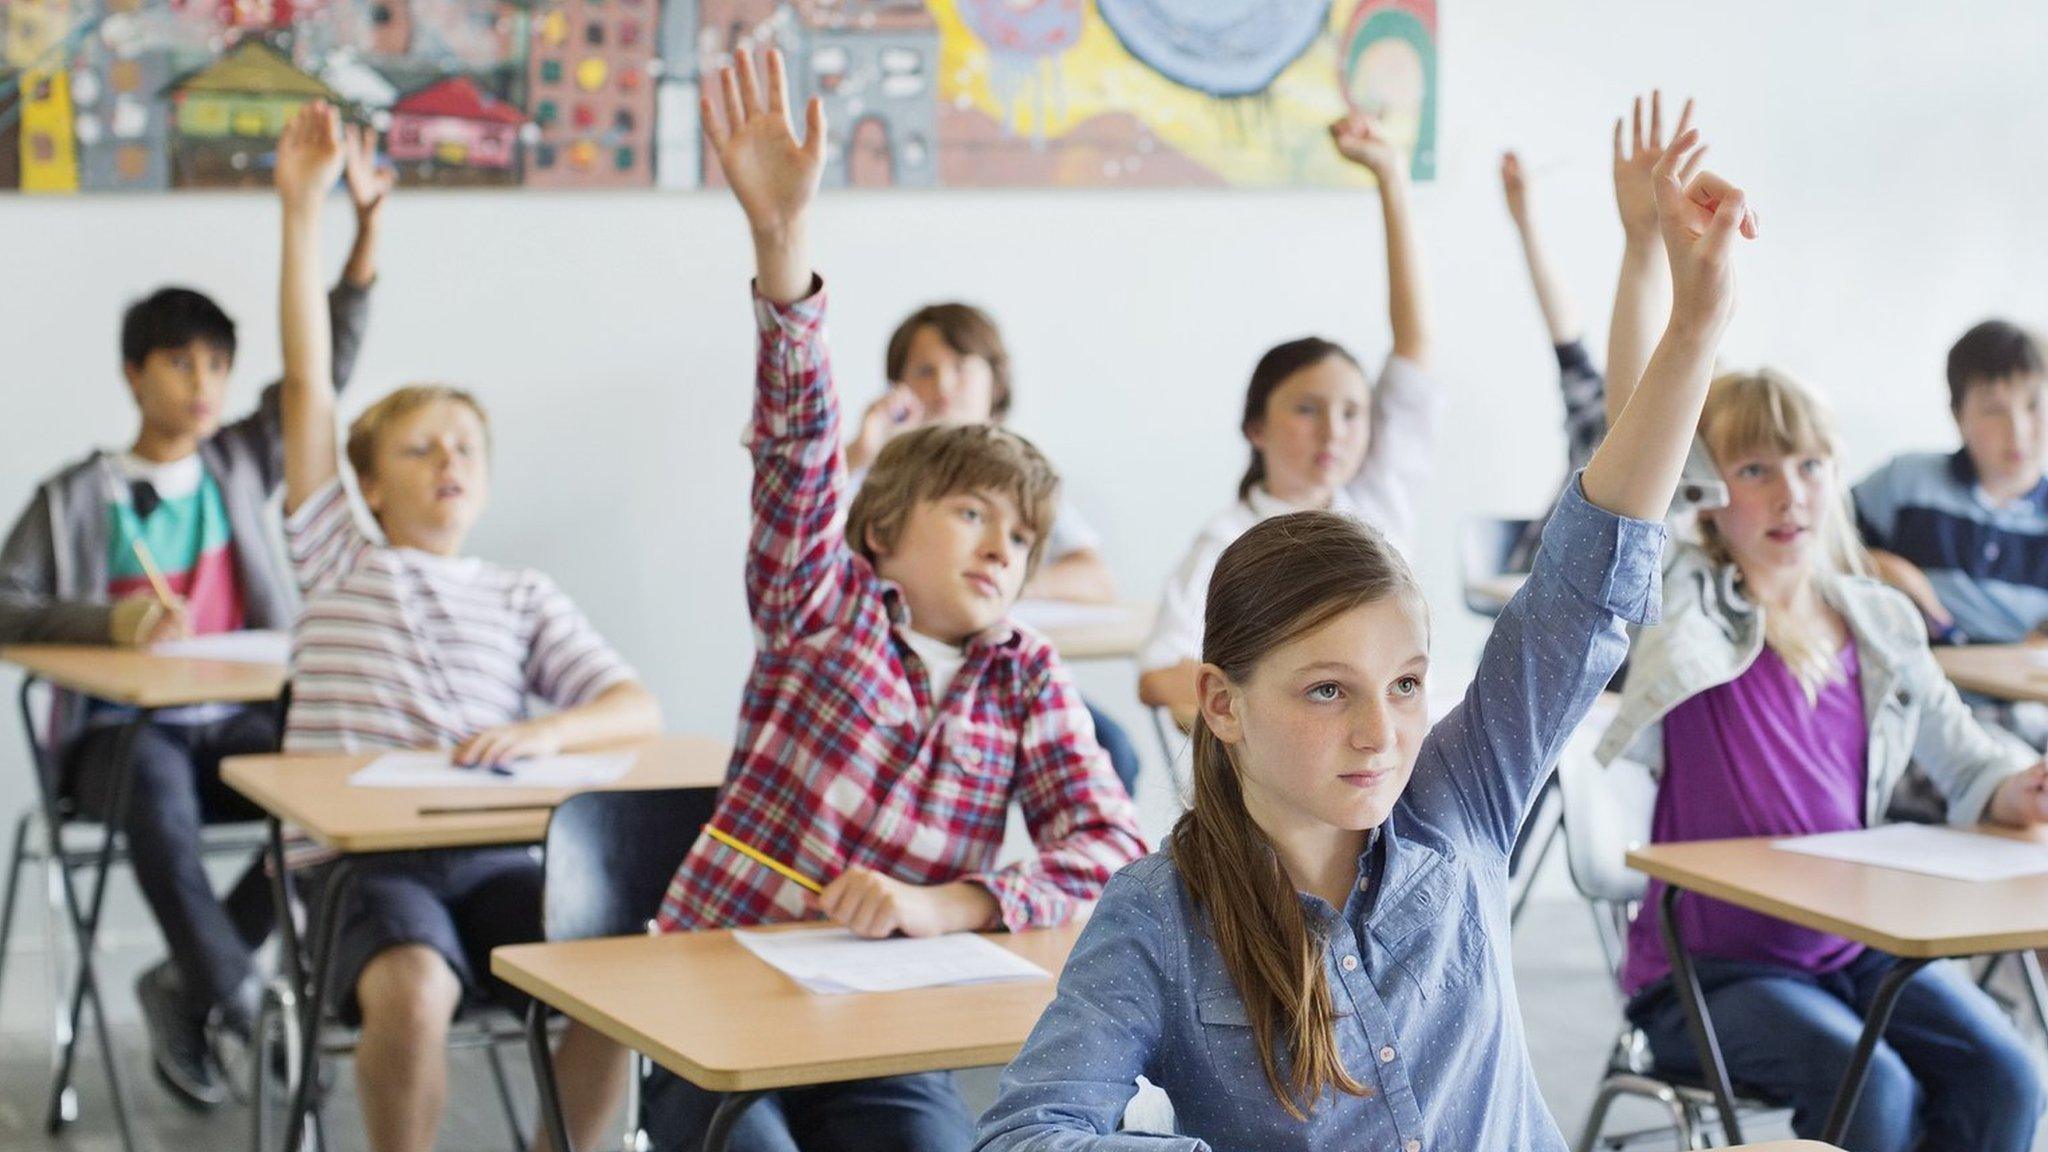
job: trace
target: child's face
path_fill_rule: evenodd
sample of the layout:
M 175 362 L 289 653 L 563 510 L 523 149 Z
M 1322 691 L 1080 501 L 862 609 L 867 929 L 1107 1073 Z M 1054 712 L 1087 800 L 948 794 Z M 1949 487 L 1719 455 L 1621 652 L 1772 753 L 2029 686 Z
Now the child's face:
M 1273 838 L 1362 831 L 1383 824 L 1404 791 L 1429 724 L 1426 688 L 1428 634 L 1424 608 L 1410 595 L 1400 593 L 1353 608 L 1265 655 L 1244 684 L 1232 684 L 1216 665 L 1203 665 L 1200 676 L 1200 706 L 1210 729 L 1232 749 L 1249 815 Z
M 1262 420 L 1246 434 L 1248 439 L 1265 457 L 1267 491 L 1284 500 L 1298 502 L 1314 493 L 1327 493 L 1350 481 L 1362 464 L 1369 443 L 1368 386 L 1362 372 L 1341 357 L 1330 356 L 1287 377 L 1268 397 Z
M 391 544 L 446 552 L 456 549 L 482 512 L 488 496 L 487 433 L 481 420 L 465 403 L 439 400 L 411 412 L 384 428 L 377 437 L 375 474 L 360 478 L 365 504 L 375 513 Z
M 208 341 L 196 339 L 185 345 L 154 350 L 139 364 L 125 364 L 123 369 L 147 430 L 162 439 L 198 441 L 210 436 L 219 428 L 222 406 L 232 365 L 232 354 Z
M 950 346 L 935 326 L 923 325 L 913 335 L 898 383 L 909 388 L 919 403 L 925 423 L 948 424 L 988 423 L 993 420 L 994 374 L 990 363 L 981 356 L 961 353 Z
M 2041 477 L 2044 445 L 2043 391 L 2048 379 L 2038 375 L 2012 377 L 1967 388 L 1955 417 L 1968 454 L 1985 488 L 2009 492 L 2029 489 Z
M 954 645 L 1002 620 L 1020 593 L 1035 534 L 1008 493 L 985 490 L 955 493 L 915 504 L 906 516 L 893 547 L 883 551 L 878 540 L 869 540 L 879 575 L 900 585 L 915 630 Z
M 1838 480 L 1832 458 L 1817 451 L 1783 453 L 1769 450 L 1735 454 L 1717 465 L 1730 493 L 1725 507 L 1700 511 L 1699 516 L 1716 527 L 1741 570 L 1752 576 L 1800 571 L 1813 564 L 1823 549 L 1820 529 L 1833 501 L 1838 499 Z

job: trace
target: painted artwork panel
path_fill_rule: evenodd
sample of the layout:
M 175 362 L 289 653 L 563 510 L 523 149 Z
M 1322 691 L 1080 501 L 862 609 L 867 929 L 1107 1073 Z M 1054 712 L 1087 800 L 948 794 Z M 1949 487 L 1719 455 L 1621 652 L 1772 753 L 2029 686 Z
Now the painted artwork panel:
M 325 99 L 378 132 L 384 156 L 409 187 L 686 190 L 720 183 L 698 129 L 700 83 L 736 49 L 778 45 L 789 55 L 794 100 L 820 97 L 830 121 L 828 184 L 839 187 L 1345 187 L 1370 180 L 1329 148 L 1325 126 L 1351 109 L 1372 110 L 1409 149 L 1416 179 L 1436 171 L 1437 0 L 0 0 L 0 189 L 43 194 L 267 187 L 277 131 L 304 102 Z

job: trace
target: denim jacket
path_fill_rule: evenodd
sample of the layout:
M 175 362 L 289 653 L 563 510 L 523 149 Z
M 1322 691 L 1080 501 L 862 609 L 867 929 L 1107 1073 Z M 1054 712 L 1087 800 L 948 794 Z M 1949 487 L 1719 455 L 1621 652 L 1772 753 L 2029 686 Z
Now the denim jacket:
M 2038 757 L 2016 740 L 1992 733 L 1976 721 L 1931 654 L 1920 615 L 1904 595 L 1874 580 L 1830 573 L 1819 578 L 1818 591 L 1843 618 L 1858 647 L 1862 698 L 1869 735 L 1864 813 L 1866 826 L 1881 824 L 1894 791 L 1910 763 L 1917 762 L 1946 800 L 1949 821 L 1965 825 L 1978 823 L 1994 791 L 2006 777 L 2029 767 Z M 1603 765 L 1625 755 L 1661 774 L 1663 760 L 1662 718 L 1679 704 L 1705 690 L 1733 681 L 1749 668 L 1764 646 L 1763 610 L 1740 593 L 1734 564 L 1718 564 L 1697 544 L 1674 545 L 1663 566 L 1664 623 L 1641 631 L 1631 651 L 1629 673 L 1617 715 L 1598 743 L 1596 755 Z
M 1372 1095 L 1326 1095 L 1305 1123 L 1289 1117 L 1265 1082 L 1242 1000 L 1173 861 L 1169 846 L 1114 876 L 1061 975 L 1057 995 L 1002 1081 L 999 1097 L 981 1121 L 977 1147 L 985 1152 L 1076 1150 L 1316 1149 L 1563 1150 L 1566 1146 L 1539 1093 L 1513 991 L 1506 891 L 1508 854 L 1528 805 L 1566 740 L 1627 651 L 1623 621 L 1649 622 L 1657 613 L 1656 570 L 1664 539 L 1663 525 L 1620 518 L 1590 505 L 1575 482 L 1558 504 L 1528 583 L 1502 613 L 1465 699 L 1425 737 L 1407 789 L 1366 855 L 1343 909 L 1300 893 L 1308 920 L 1325 936 L 1324 971 L 1338 1016 L 1333 1025 L 1343 1065 Z M 1115 1130 L 1141 1074 L 1170 1094 L 1182 1135 L 1149 1135 Z

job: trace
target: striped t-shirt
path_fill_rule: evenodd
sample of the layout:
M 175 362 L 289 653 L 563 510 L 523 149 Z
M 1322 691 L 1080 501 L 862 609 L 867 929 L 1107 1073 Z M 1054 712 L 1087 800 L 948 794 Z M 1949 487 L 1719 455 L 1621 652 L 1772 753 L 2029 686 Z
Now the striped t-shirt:
M 1995 505 L 1977 484 L 1977 473 L 1965 451 L 1946 456 L 1932 453 L 1908 454 L 1894 458 L 1854 487 L 1854 505 L 1865 543 L 1901 556 L 1924 571 L 1938 598 L 1970 641 L 1982 643 L 2016 643 L 2048 621 L 2048 479 L 2006 505 Z
M 357 522 L 338 479 L 330 483 L 285 521 L 286 543 L 306 605 L 293 639 L 293 697 L 284 744 L 287 751 L 344 752 L 451 746 L 482 730 L 526 719 L 530 697 L 564 709 L 589 702 L 634 674 L 563 592 L 540 573 L 495 565 L 479 559 L 442 557 L 376 542 Z

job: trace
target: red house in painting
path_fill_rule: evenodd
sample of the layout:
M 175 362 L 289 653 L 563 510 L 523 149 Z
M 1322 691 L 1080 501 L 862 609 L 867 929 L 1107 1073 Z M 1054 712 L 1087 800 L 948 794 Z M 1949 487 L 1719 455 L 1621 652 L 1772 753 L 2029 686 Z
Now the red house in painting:
M 479 177 L 514 174 L 521 128 L 527 120 L 519 108 L 482 91 L 469 77 L 450 77 L 406 95 L 392 105 L 387 149 L 394 164 L 431 168 L 434 183 L 448 182 L 464 169 Z

